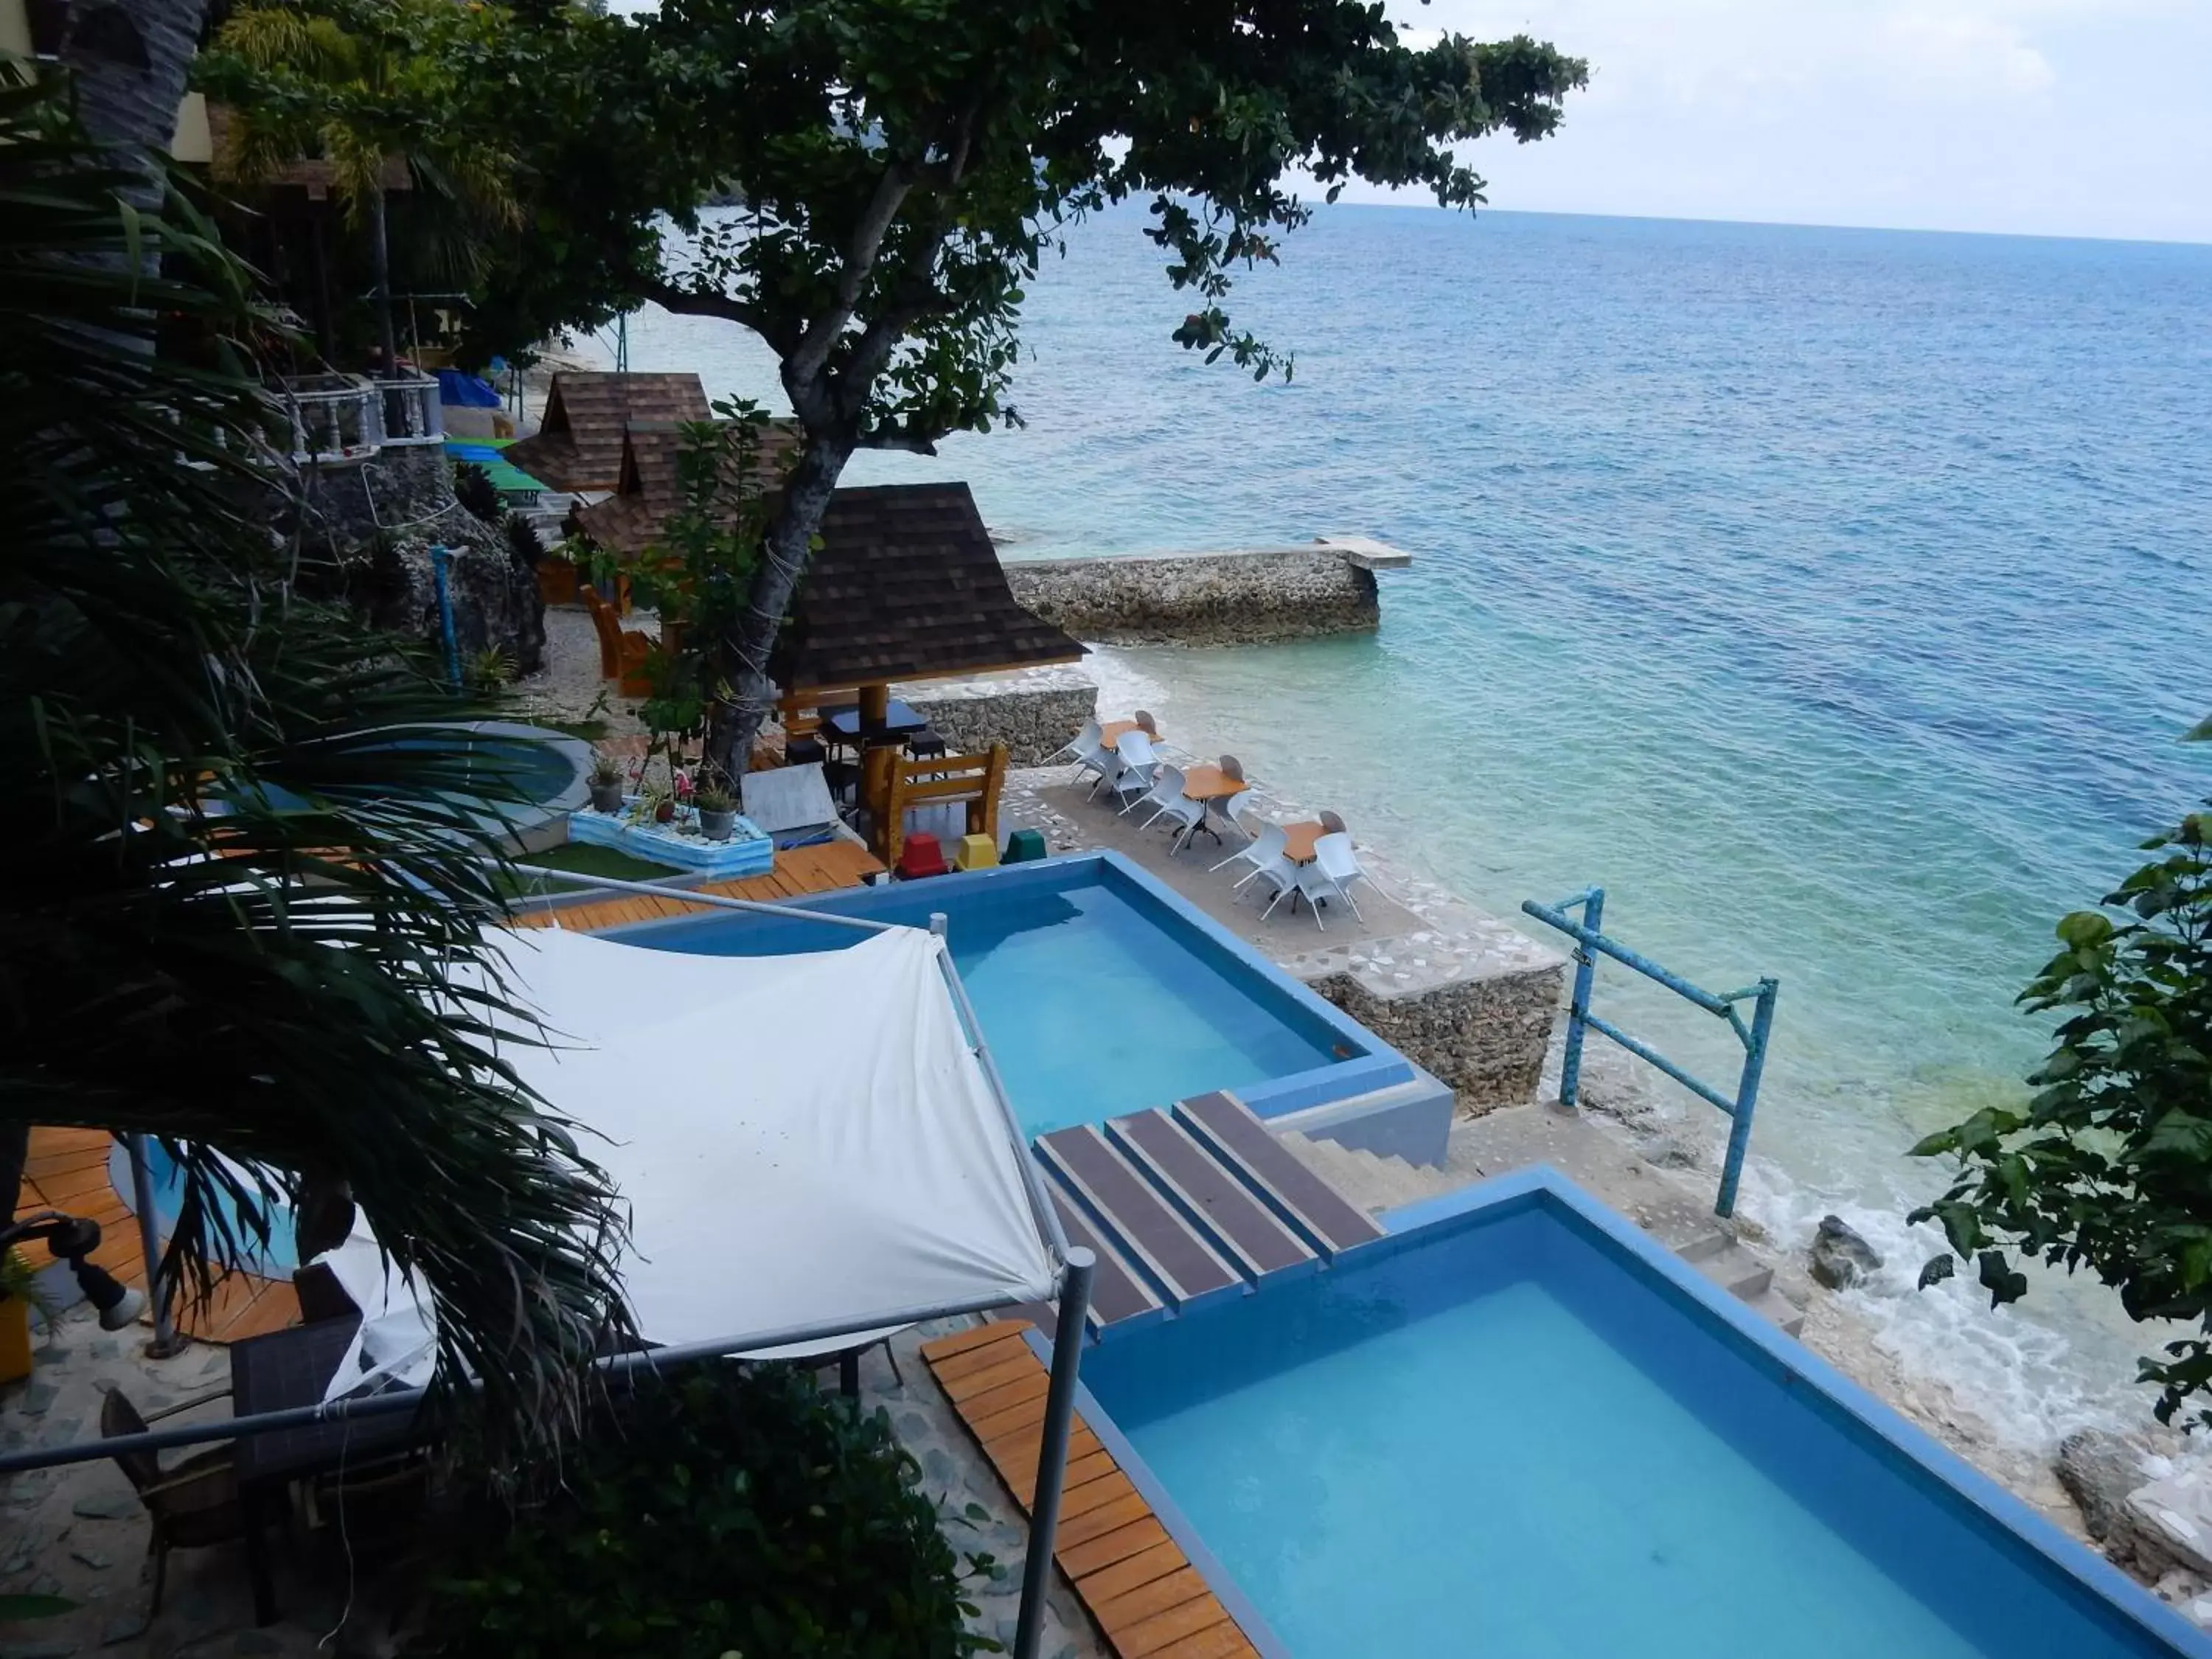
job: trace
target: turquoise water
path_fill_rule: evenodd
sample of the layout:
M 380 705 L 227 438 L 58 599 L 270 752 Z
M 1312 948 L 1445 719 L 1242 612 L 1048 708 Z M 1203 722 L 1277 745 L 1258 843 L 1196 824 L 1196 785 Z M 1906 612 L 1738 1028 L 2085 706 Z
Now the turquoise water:
M 236 1206 L 218 1193 L 212 1200 L 221 1210 L 242 1251 L 241 1264 L 271 1277 L 288 1277 L 298 1266 L 293 1233 L 293 1218 L 288 1205 L 275 1201 L 270 1207 L 270 1234 L 266 1251 L 254 1252 L 249 1235 L 239 1223 Z M 147 1152 L 148 1168 L 154 1190 L 155 1211 L 164 1238 L 173 1228 L 183 1199 L 183 1183 L 180 1168 L 160 1146 L 149 1142 Z M 118 1139 L 109 1154 L 109 1175 L 117 1192 L 129 1202 L 133 1201 L 133 1188 L 127 1151 Z
M 1115 709 L 1143 701 L 1195 750 L 1231 750 L 1293 801 L 1341 811 L 1358 836 L 1495 913 L 1602 883 L 1613 932 L 1717 989 L 1773 972 L 1784 985 L 1746 1206 L 1780 1237 L 1802 1237 L 1823 1209 L 1839 1210 L 1893 1258 L 1866 1311 L 2024 1443 L 2046 1444 L 2071 1421 L 2138 1406 L 2132 1358 L 2151 1345 L 2095 1297 L 2037 1292 L 2021 1311 L 1992 1317 L 1966 1286 L 1917 1297 L 1910 1279 L 1934 1241 L 1907 1237 L 1900 1216 L 1938 1173 L 1901 1157 L 1919 1134 L 2015 1087 L 2041 1043 L 2011 999 L 2051 949 L 2051 925 L 2132 868 L 2135 843 L 2204 794 L 2212 751 L 2175 742 L 2212 702 L 2212 248 L 1346 207 L 1325 212 L 1243 290 L 1242 315 L 1299 355 L 1295 381 L 1263 386 L 1182 355 L 1165 337 L 1182 313 L 1133 214 L 1085 227 L 1032 287 L 1017 399 L 1026 429 L 948 441 L 941 458 L 864 457 L 854 480 L 963 476 L 1015 555 L 1270 544 L 1352 530 L 1412 550 L 1416 567 L 1386 579 L 1378 635 L 1266 647 L 1110 652 L 1099 659 Z M 775 382 L 746 336 L 722 324 L 646 314 L 629 332 L 635 367 L 698 368 L 715 390 L 771 394 Z M 1608 970 L 1600 1006 L 1701 1067 L 1725 1073 L 1733 1047 L 1714 1023 Z
M 1337 1058 L 1331 1032 L 1319 1019 L 1201 945 L 1183 925 L 1117 883 L 1092 877 L 1070 880 L 1034 879 L 1010 875 L 973 883 L 953 878 L 870 891 L 864 902 L 838 904 L 881 921 L 926 927 L 932 911 L 946 913 L 951 954 L 1023 1127 L 1031 1135 L 1326 1066 Z M 751 956 L 844 947 L 854 936 L 830 924 L 716 919 L 638 933 L 633 942 L 702 953 Z
M 1881 1443 L 1717 1340 L 1684 1309 L 1547 1212 L 1528 1211 L 1367 1265 L 1346 1267 L 1103 1344 L 1085 1359 L 1085 1381 L 1211 1551 L 1294 1656 L 1401 1653 L 1431 1659 L 1704 1659 L 1729 1653 L 1783 1659 L 2114 1659 L 2165 1652 Z

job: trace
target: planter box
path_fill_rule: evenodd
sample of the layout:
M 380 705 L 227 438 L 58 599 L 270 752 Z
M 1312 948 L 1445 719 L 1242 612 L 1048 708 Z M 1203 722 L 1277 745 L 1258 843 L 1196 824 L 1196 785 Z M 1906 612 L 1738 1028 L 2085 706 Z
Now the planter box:
M 768 873 L 774 865 L 774 842 L 742 815 L 736 817 L 729 841 L 708 841 L 697 832 L 696 814 L 684 807 L 669 823 L 633 823 L 626 821 L 632 798 L 620 814 L 607 814 L 587 809 L 572 811 L 568 821 L 570 840 L 613 848 L 635 857 L 688 871 L 738 877 Z

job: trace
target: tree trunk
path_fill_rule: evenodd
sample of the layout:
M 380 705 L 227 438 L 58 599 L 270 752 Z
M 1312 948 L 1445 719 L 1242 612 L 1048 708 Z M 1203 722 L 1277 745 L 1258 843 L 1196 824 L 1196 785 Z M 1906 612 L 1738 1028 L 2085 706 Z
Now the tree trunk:
M 207 0 L 109 0 L 74 7 L 60 58 L 73 74 L 80 117 L 93 137 L 136 153 L 145 175 L 143 184 L 125 193 L 141 210 L 154 207 L 161 195 L 151 158 L 166 151 L 174 137 L 179 110 L 205 13 Z
M 383 374 L 386 379 L 397 379 L 399 372 L 392 302 L 390 284 L 387 225 L 385 193 L 380 177 L 370 193 L 368 205 L 370 222 L 374 296 L 378 313 L 383 356 Z
M 744 777 L 755 739 L 775 698 L 769 666 L 776 636 L 794 596 L 823 512 L 854 447 L 848 434 L 809 433 L 799 459 L 785 483 L 781 506 L 765 538 L 763 556 L 752 583 L 748 605 L 739 617 L 726 642 L 734 665 L 732 702 L 716 707 L 708 746 L 709 758 L 733 784 Z

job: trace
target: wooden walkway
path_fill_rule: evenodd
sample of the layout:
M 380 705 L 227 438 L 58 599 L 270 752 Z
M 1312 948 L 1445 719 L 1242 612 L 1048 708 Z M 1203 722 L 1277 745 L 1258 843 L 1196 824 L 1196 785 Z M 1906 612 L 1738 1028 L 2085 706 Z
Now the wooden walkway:
M 1257 1659 L 1257 1650 L 1088 1425 L 1079 1417 L 1071 1437 L 1054 1558 L 1118 1659 Z M 1024 1340 L 1027 1323 L 1002 1321 L 926 1343 L 922 1357 L 967 1428 L 1025 1513 L 1033 1497 L 1048 1372 Z
M 146 1277 L 134 1212 L 116 1189 L 110 1173 L 111 1135 L 100 1130 L 40 1127 L 33 1128 L 18 1214 L 49 1208 L 93 1219 L 102 1227 L 102 1243 L 90 1259 L 124 1282 L 143 1292 Z M 291 1283 L 240 1271 L 219 1279 L 212 1298 L 204 1309 L 179 1308 L 179 1328 L 198 1340 L 227 1343 L 284 1328 L 298 1321 L 299 1307 Z M 42 1242 L 25 1248 L 34 1268 L 55 1260 Z
M 1228 1093 L 1214 1092 L 1178 1103 L 1170 1111 L 1151 1110 L 1052 1132 L 1036 1139 L 1032 1151 L 1071 1241 L 1089 1247 L 1099 1257 L 1088 1327 L 1097 1339 L 1246 1293 L 1263 1279 L 1312 1273 L 1382 1236 L 1381 1228 L 1297 1160 L 1243 1104 Z
M 885 866 L 865 848 L 842 840 L 777 852 L 774 870 L 763 876 L 705 884 L 693 890 L 716 896 L 763 902 L 798 897 L 861 885 L 867 876 L 884 872 Z M 587 904 L 539 911 L 517 919 L 521 927 L 558 926 L 568 930 L 590 932 L 706 911 L 713 907 L 686 903 L 672 893 L 668 898 L 629 895 Z

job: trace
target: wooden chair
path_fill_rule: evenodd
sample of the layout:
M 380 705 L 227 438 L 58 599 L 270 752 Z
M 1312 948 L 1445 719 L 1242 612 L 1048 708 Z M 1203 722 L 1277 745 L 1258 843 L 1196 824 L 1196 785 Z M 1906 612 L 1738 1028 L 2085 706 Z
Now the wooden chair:
M 176 1547 L 199 1548 L 241 1538 L 245 1528 L 230 1447 L 193 1453 L 165 1469 L 155 1452 L 118 1453 L 114 1460 L 131 1483 L 152 1521 L 149 1552 L 155 1560 L 151 1612 L 159 1613 L 169 1550 Z M 101 1407 L 100 1425 L 103 1439 L 144 1432 L 149 1424 L 229 1394 L 227 1388 L 143 1416 L 120 1390 L 109 1389 Z
M 647 669 L 647 659 L 658 641 L 641 631 L 623 629 L 611 608 L 587 586 L 580 591 L 587 595 L 586 604 L 599 640 L 603 678 L 617 679 L 619 694 L 629 698 L 650 696 L 653 687 Z

